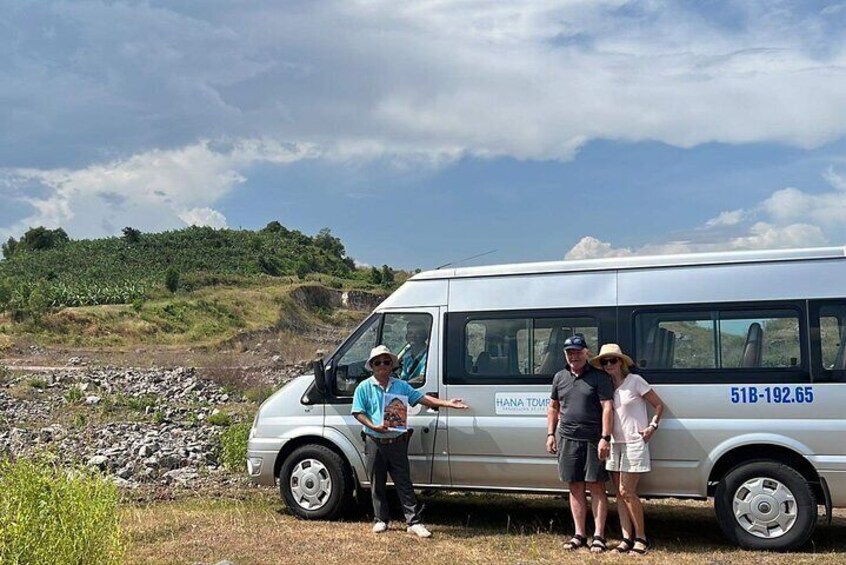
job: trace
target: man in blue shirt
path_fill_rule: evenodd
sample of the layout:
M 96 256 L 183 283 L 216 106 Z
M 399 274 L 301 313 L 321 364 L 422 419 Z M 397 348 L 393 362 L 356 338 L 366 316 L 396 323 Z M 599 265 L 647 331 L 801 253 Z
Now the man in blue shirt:
M 414 388 L 407 382 L 393 377 L 392 373 L 399 365 L 399 360 L 386 346 L 381 345 L 372 349 L 364 368 L 373 371 L 373 376 L 363 381 L 357 387 L 353 395 L 352 415 L 364 425 L 366 465 L 371 487 L 371 494 L 374 511 L 373 533 L 383 533 L 388 529 L 389 515 L 386 487 L 388 472 L 391 476 L 402 504 L 407 524 L 407 531 L 421 537 L 430 537 L 432 533 L 420 522 L 419 509 L 410 476 L 408 457 L 408 433 L 404 431 L 392 431 L 383 420 L 385 398 L 387 394 L 406 396 L 410 405 L 422 404 L 428 407 L 438 407 L 462 409 L 469 408 L 461 399 L 442 400 L 425 394 Z
M 412 320 L 407 324 L 406 335 L 407 345 L 403 347 L 398 356 L 400 364 L 399 378 L 412 384 L 421 385 L 425 380 L 428 347 L 429 327 L 423 320 Z

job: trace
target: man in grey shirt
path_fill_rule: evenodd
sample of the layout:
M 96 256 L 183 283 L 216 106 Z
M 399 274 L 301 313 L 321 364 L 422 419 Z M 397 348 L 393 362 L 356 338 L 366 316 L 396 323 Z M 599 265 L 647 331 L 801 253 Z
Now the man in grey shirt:
M 604 533 L 608 504 L 605 486 L 608 476 L 604 463 L 609 454 L 613 417 L 613 387 L 607 374 L 594 368 L 588 363 L 589 353 L 584 337 L 578 334 L 565 339 L 564 350 L 569 365 L 554 376 L 547 417 L 548 429 L 546 448 L 549 453 L 558 455 L 559 476 L 562 481 L 569 483 L 569 502 L 575 525 L 575 535 L 564 545 L 565 549 L 575 550 L 587 545 L 586 530 L 587 504 L 586 490 L 590 492 L 595 525 L 593 540 L 590 545 L 591 551 L 601 552 L 607 549 Z

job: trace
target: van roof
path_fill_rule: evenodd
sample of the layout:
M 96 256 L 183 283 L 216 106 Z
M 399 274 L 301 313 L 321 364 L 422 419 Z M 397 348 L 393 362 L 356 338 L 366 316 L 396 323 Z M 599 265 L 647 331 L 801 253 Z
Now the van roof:
M 846 247 L 822 247 L 815 248 L 719 252 L 642 256 L 634 256 L 580 260 L 566 260 L 542 262 L 532 262 L 445 269 L 425 271 L 417 274 L 409 280 L 423 280 L 520 275 L 634 269 L 661 268 L 689 266 L 812 260 L 846 258 Z

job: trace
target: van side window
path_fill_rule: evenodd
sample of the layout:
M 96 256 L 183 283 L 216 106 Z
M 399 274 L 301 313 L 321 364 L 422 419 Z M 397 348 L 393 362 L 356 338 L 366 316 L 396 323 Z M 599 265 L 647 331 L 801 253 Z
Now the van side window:
M 399 357 L 400 367 L 395 371 L 395 375 L 399 378 L 407 381 L 416 388 L 422 386 L 425 382 L 429 361 L 428 357 L 432 324 L 432 318 L 429 314 L 421 313 L 409 313 L 395 314 L 386 314 L 382 332 L 381 343 L 385 345 Z
M 733 312 L 720 314 L 720 332 L 721 368 L 782 368 L 797 367 L 800 363 L 800 344 L 799 319 L 795 311 L 771 311 L 769 312 Z
M 552 375 L 564 368 L 563 342 L 568 337 L 576 333 L 584 335 L 592 351 L 597 351 L 599 338 L 598 325 L 594 319 L 586 317 L 576 318 L 539 318 L 522 317 L 515 318 L 473 319 L 464 325 L 464 371 L 468 376 L 477 375 L 481 377 L 502 377 L 526 375 Z
M 754 369 L 797 368 L 801 363 L 799 316 L 795 310 L 716 310 L 701 312 L 669 312 L 637 314 L 635 320 L 636 357 L 638 365 L 645 369 Z
M 335 371 L 335 396 L 351 396 L 359 382 L 371 374 L 363 367 L 372 348 L 377 345 L 381 316 L 375 315 L 362 327 L 358 336 L 345 345 L 343 351 L 337 361 Z
M 351 396 L 359 383 L 373 374 L 364 367 L 372 348 L 379 344 L 387 345 L 390 350 L 398 355 L 400 365 L 394 373 L 396 377 L 407 381 L 416 388 L 425 384 L 428 362 L 428 355 L 432 324 L 432 317 L 425 313 L 390 313 L 383 316 L 377 315 L 372 318 L 344 348 L 336 364 L 334 396 L 342 397 Z
M 838 305 L 821 306 L 819 316 L 820 342 L 822 353 L 822 364 L 824 369 L 841 371 L 846 369 L 846 332 L 846 306 Z

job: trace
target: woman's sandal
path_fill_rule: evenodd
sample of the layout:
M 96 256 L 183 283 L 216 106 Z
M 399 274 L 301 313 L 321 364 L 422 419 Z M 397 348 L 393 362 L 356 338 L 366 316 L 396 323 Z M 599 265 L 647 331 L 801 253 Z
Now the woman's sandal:
M 631 550 L 634 553 L 641 555 L 646 554 L 648 550 L 649 543 L 646 538 L 636 537 L 634 539 L 635 543 Z M 640 545 L 640 547 L 637 546 Z
M 563 549 L 570 551 L 574 551 L 586 546 L 587 539 L 584 535 L 576 534 L 568 541 L 564 543 Z
M 590 551 L 595 553 L 599 553 L 604 552 L 608 550 L 607 543 L 604 537 L 600 536 L 594 535 L 592 541 L 590 545 Z
M 611 553 L 619 554 L 623 554 L 627 553 L 633 549 L 634 543 L 632 539 L 628 538 L 623 538 L 621 542 L 615 547 L 611 551 Z

